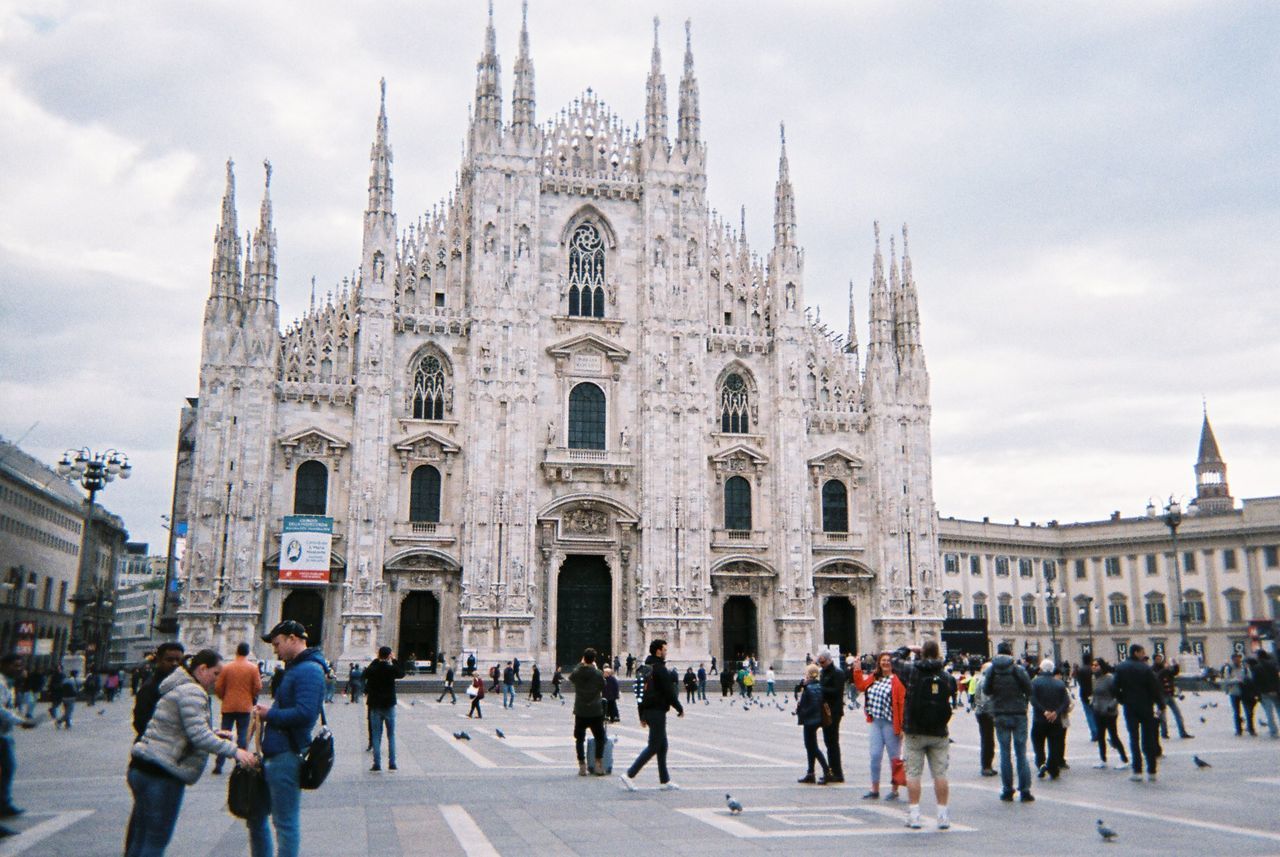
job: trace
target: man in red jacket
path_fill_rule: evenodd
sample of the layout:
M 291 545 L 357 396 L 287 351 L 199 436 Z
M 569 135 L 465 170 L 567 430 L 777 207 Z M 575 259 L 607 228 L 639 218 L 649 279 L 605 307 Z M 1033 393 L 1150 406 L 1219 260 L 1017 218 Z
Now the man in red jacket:
M 221 727 L 223 731 L 235 728 L 237 746 L 243 749 L 247 747 L 248 731 L 252 709 L 262 688 L 261 675 L 256 665 L 248 661 L 250 646 L 246 641 L 237 646 L 235 660 L 224 665 L 215 682 L 215 693 L 221 701 Z M 212 773 L 218 774 L 222 772 L 224 757 L 219 756 Z

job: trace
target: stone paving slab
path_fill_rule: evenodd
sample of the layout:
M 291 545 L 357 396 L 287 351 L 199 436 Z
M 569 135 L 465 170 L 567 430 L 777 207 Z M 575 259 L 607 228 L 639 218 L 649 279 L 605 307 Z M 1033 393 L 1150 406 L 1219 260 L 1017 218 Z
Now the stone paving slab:
M 321 790 L 303 794 L 304 853 L 310 857 L 360 855 L 664 855 L 779 854 L 807 848 L 843 854 L 865 849 L 1003 855 L 1091 853 L 1102 844 L 1093 829 L 1097 817 L 1119 830 L 1124 855 L 1219 854 L 1246 857 L 1280 854 L 1280 823 L 1275 822 L 1275 787 L 1280 784 L 1280 740 L 1233 736 L 1228 707 L 1199 708 L 1223 697 L 1209 694 L 1183 702 L 1196 739 L 1168 741 L 1158 784 L 1130 783 L 1125 771 L 1095 770 L 1096 753 L 1081 717 L 1073 725 L 1067 747 L 1072 769 L 1055 782 L 1037 780 L 1035 805 L 998 802 L 998 781 L 978 776 L 976 728 L 972 717 L 958 710 L 953 723 L 951 831 L 905 829 L 905 805 L 859 800 L 867 785 L 867 726 L 860 712 L 849 713 L 842 728 L 847 785 L 822 787 L 797 785 L 804 753 L 788 700 L 748 706 L 714 697 L 669 722 L 672 773 L 681 791 L 658 791 L 655 762 L 639 776 L 640 792 L 623 793 L 615 778 L 578 778 L 571 740 L 571 707 L 552 699 L 503 711 L 499 699 L 486 699 L 483 720 L 467 720 L 465 707 L 410 697 L 397 709 L 398 772 L 371 773 L 365 746 L 364 708 L 339 702 L 329 709 L 339 746 L 334 774 Z M 43 728 L 19 734 L 16 800 L 30 812 L 10 824 L 22 834 L 0 843 L 0 857 L 88 857 L 119 854 L 131 799 L 123 778 L 129 743 L 129 698 L 81 711 L 71 732 Z M 170 853 L 182 857 L 243 857 L 248 851 L 244 826 L 225 811 L 226 778 L 206 774 L 187 794 Z M 615 765 L 622 770 L 644 744 L 633 706 L 623 705 L 624 722 L 615 727 Z M 727 791 L 747 808 L 733 817 L 724 805 Z M 928 786 L 921 806 L 928 821 L 935 815 Z M 1213 765 L 1199 770 L 1190 760 L 1197 753 Z M 464 729 L 472 740 L 458 742 L 451 735 Z

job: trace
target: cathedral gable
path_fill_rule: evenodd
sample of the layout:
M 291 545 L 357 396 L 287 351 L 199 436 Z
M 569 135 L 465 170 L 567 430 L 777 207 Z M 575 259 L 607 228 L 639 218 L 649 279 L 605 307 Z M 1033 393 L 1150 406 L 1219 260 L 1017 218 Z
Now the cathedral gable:
M 286 468 L 292 468 L 295 460 L 305 460 L 311 458 L 332 458 L 335 464 L 349 444 L 345 441 L 317 427 L 310 427 L 278 440 L 284 451 Z
M 408 472 L 411 462 L 437 463 L 444 462 L 447 467 L 452 465 L 453 458 L 460 452 L 460 447 L 445 437 L 431 430 L 427 430 L 408 438 L 394 446 L 400 461 L 401 472 Z

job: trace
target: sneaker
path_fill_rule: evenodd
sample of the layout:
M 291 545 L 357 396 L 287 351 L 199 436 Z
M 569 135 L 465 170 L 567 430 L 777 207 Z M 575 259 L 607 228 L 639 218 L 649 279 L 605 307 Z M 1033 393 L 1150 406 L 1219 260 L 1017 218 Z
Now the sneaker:
M 884 800 L 889 801 L 895 801 L 899 799 L 899 793 L 896 789 L 884 797 Z
M 1143 778 L 1142 774 L 1138 773 L 1134 773 L 1130 775 L 1129 780 L 1132 782 L 1143 782 Z
M 669 781 L 660 785 L 660 790 L 667 791 L 677 791 L 681 789 L 677 784 L 672 781 Z
M 388 770 L 391 771 L 397 771 L 398 769 L 396 764 L 391 762 L 388 766 Z
M 26 809 L 10 805 L 6 807 L 0 808 L 0 818 L 10 818 L 24 814 Z
M 909 813 L 906 825 L 908 828 L 915 829 L 921 829 L 922 823 L 919 811 L 918 809 Z
M 1129 763 L 1126 761 L 1121 761 L 1116 763 L 1113 767 L 1114 770 L 1125 770 L 1129 768 Z
M 630 777 L 625 774 L 619 775 L 619 779 L 623 788 L 628 791 L 633 792 L 637 791 L 637 788 Z
M 880 796 L 879 792 L 875 791 L 870 791 L 862 795 L 862 800 L 878 800 Z
M 997 771 L 991 768 L 984 768 L 981 772 L 981 776 L 986 777 L 993 777 L 998 775 Z
M 1021 793 L 1020 801 L 1024 803 L 1030 803 L 1035 801 L 1034 796 L 1029 791 L 1025 791 Z
M 937 829 L 942 830 L 947 830 L 952 826 L 948 814 L 939 813 L 937 820 Z
M 370 772 L 380 772 L 382 769 L 380 765 L 375 763 L 369 768 Z
M 1010 792 L 1000 792 L 1000 800 L 1006 802 L 1012 802 L 1014 798 L 1014 794 L 1011 790 Z
M 1153 783 L 1157 782 L 1157 774 L 1153 772 L 1147 774 L 1147 779 L 1146 777 L 1148 783 Z
M 1193 739 L 1195 736 L 1189 733 L 1184 733 L 1179 736 L 1181 740 L 1182 739 Z
M 1045 778 L 1048 774 L 1048 770 L 1047 765 L 1041 765 L 1038 770 L 1037 776 L 1041 779 Z
M 1101 761 L 1092 766 L 1095 769 L 1104 770 L 1108 768 L 1108 764 L 1104 761 Z

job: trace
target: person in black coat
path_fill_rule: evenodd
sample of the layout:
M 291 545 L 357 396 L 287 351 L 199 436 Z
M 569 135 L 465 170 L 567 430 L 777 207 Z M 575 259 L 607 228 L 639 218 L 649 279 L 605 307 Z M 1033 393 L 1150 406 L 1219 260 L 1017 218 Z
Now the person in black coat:
M 830 771 L 826 779 L 828 783 L 844 783 L 839 732 L 844 711 L 847 676 L 836 664 L 832 652 L 825 650 L 818 655 L 817 664 L 820 668 L 820 680 L 823 700 L 830 709 L 830 724 L 821 726 Z
M 1070 698 L 1064 682 L 1057 677 L 1052 659 L 1046 658 L 1040 665 L 1039 673 L 1032 681 L 1031 707 L 1033 712 L 1032 737 L 1036 763 L 1042 777 L 1047 774 L 1051 779 L 1057 780 L 1065 755 L 1066 717 L 1070 707 Z
M 373 756 L 371 771 L 381 771 L 381 741 L 384 728 L 388 739 L 388 769 L 396 771 L 395 711 L 397 702 L 395 681 L 406 676 L 405 667 L 398 661 L 392 659 L 392 648 L 383 645 L 379 650 L 377 659 L 373 660 L 364 671 L 364 677 L 370 734 L 370 745 Z
M 640 724 L 648 729 L 648 740 L 646 746 L 621 778 L 622 786 L 631 791 L 637 789 L 632 781 L 651 758 L 657 755 L 660 785 L 665 791 L 678 788 L 670 779 L 666 762 L 668 743 L 666 735 L 666 721 L 668 710 L 674 707 L 679 718 L 685 715 L 680 701 L 677 682 L 665 665 L 668 641 L 656 639 L 649 644 L 650 654 L 643 665 L 651 678 L 644 680 L 645 692 L 637 704 Z
M 1115 695 L 1123 707 L 1125 721 L 1129 736 L 1130 752 L 1133 773 L 1130 780 L 1141 781 L 1143 758 L 1145 753 L 1148 781 L 1154 782 L 1157 776 L 1158 746 L 1158 725 L 1155 710 L 1163 696 L 1160 684 L 1152 668 L 1144 662 L 1145 648 L 1135 643 L 1129 650 L 1129 657 L 1115 668 Z

